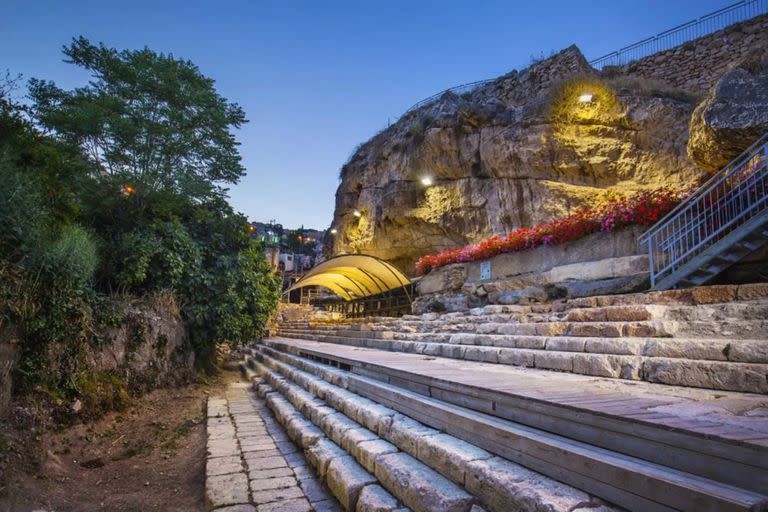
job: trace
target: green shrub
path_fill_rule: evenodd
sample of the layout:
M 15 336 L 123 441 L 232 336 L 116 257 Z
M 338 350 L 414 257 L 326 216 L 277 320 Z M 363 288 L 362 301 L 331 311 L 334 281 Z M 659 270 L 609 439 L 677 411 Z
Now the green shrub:
M 97 244 L 93 237 L 80 226 L 74 224 L 65 227 L 56 241 L 54 241 L 46 253 L 44 264 L 49 272 L 58 274 L 64 279 L 69 281 L 74 288 L 83 288 L 91 284 L 92 279 L 99 263 Z

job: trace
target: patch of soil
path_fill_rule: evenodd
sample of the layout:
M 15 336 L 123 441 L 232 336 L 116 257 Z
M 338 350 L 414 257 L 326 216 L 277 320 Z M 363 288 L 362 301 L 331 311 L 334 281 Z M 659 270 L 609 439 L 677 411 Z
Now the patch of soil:
M 157 390 L 137 399 L 124 411 L 111 413 L 96 421 L 72 426 L 58 432 L 41 432 L 37 428 L 18 424 L 0 431 L 0 471 L 6 474 L 0 476 L 0 512 L 28 512 L 40 510 L 60 512 L 102 511 L 119 512 L 172 511 L 204 511 L 205 432 L 204 407 L 206 397 L 219 391 L 229 382 L 238 378 L 237 373 L 225 372 L 211 383 Z

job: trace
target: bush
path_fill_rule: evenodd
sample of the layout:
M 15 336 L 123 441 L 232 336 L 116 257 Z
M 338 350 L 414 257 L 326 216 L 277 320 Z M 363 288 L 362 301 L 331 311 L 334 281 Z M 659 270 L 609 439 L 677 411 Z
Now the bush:
M 43 266 L 51 273 L 59 274 L 61 278 L 69 281 L 73 288 L 84 288 L 90 285 L 99 263 L 97 244 L 91 235 L 81 227 L 77 225 L 70 225 L 63 228 L 61 235 L 50 247 L 44 257 Z

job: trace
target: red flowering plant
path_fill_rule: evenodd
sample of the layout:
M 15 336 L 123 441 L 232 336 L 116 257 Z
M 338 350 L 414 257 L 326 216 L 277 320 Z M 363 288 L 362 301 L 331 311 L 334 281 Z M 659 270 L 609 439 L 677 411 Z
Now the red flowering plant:
M 484 260 L 502 253 L 517 252 L 532 249 L 544 245 L 557 245 L 576 240 L 589 234 L 601 231 L 613 231 L 631 225 L 649 226 L 655 223 L 679 204 L 686 194 L 669 189 L 664 188 L 656 190 L 640 192 L 627 198 L 613 200 L 597 208 L 580 210 L 566 217 L 529 227 L 518 228 L 504 236 L 493 236 L 478 243 L 443 251 L 436 254 L 423 256 L 416 263 L 417 274 L 423 274 L 433 269 L 453 263 Z

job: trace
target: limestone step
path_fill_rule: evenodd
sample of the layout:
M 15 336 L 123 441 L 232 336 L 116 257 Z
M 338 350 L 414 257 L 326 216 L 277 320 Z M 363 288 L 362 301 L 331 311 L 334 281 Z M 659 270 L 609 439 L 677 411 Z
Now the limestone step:
M 449 343 L 423 342 L 373 337 L 356 337 L 315 334 L 311 331 L 281 330 L 278 334 L 284 337 L 375 349 L 517 366 L 603 377 L 730 391 L 768 393 L 768 343 L 762 340 L 732 342 L 712 340 L 647 340 L 628 338 L 621 340 L 560 337 L 538 338 L 523 337 L 512 339 L 520 348 L 493 345 L 502 340 L 475 335 L 452 335 Z
M 290 402 L 269 386 L 262 385 L 257 388 L 260 396 L 265 399 L 268 406 L 284 429 L 290 439 L 304 451 L 308 460 L 345 510 L 349 511 L 362 510 L 379 510 L 389 512 L 408 512 L 393 496 L 376 484 L 376 478 L 354 460 L 339 446 L 330 439 L 319 429 L 304 417 Z
M 305 335 L 325 336 L 366 340 L 390 340 L 419 343 L 423 344 L 410 351 L 423 351 L 425 343 L 436 343 L 473 346 L 571 352 L 582 352 L 598 354 L 633 355 L 652 357 L 678 358 L 749 363 L 768 363 L 768 343 L 765 339 L 677 338 L 627 337 L 623 338 L 609 338 L 574 336 L 507 335 L 484 332 L 468 333 L 417 333 L 386 331 L 353 331 L 341 329 L 319 331 L 313 328 L 297 329 L 281 329 L 277 332 L 284 337 L 301 337 Z
M 412 509 L 418 511 L 451 512 L 470 512 L 475 504 L 475 498 L 417 460 L 400 451 L 355 421 L 329 407 L 321 400 L 264 366 L 250 362 L 277 393 L 265 391 L 268 404 L 276 409 L 276 416 L 294 418 L 285 422 L 288 434 L 305 448 L 310 461 L 346 510 L 370 510 L 359 503 L 359 499 L 365 499 L 364 487 L 381 484 L 375 493 L 378 501 L 389 503 L 389 507 L 374 510 L 403 510 L 393 494 Z M 319 427 L 328 437 L 306 440 L 301 430 L 315 431 Z
M 604 504 L 584 493 L 538 474 L 447 434 L 442 434 L 388 408 L 349 392 L 314 375 L 276 360 L 264 354 L 256 353 L 256 357 L 269 369 L 259 368 L 266 381 L 321 427 L 332 439 L 379 479 L 381 483 L 415 510 L 435 511 L 442 510 L 467 510 L 477 498 L 490 512 L 506 512 L 512 510 L 592 510 Z M 600 510 L 607 512 L 612 508 L 603 505 Z
M 768 498 L 750 491 L 611 451 L 427 397 L 400 387 L 346 371 L 338 370 L 265 346 L 254 354 L 268 365 L 313 393 L 314 397 L 307 395 L 302 403 L 308 403 L 320 396 L 330 405 L 350 417 L 382 421 L 382 417 L 395 417 L 387 410 L 354 395 L 359 394 L 480 447 L 496 455 L 501 456 L 633 510 L 756 510 L 768 504 Z M 399 448 L 421 458 L 426 462 L 467 485 L 467 474 L 479 481 L 504 482 L 515 478 L 496 474 L 496 463 L 491 475 L 475 476 L 477 463 L 459 456 L 452 460 L 452 466 L 445 460 L 445 456 L 435 455 L 428 448 L 439 433 L 403 419 L 406 427 L 401 427 L 389 420 L 371 426 Z M 765 483 L 765 471 L 755 476 L 754 469 L 730 461 L 728 476 L 748 480 L 757 476 L 761 486 Z M 504 497 L 486 497 L 484 504 L 494 510 L 512 510 L 516 508 L 498 508 Z M 463 452 L 476 456 L 485 452 L 460 445 Z M 450 437 L 439 449 L 450 454 L 452 443 Z M 500 490 L 505 487 L 485 484 L 488 488 Z M 699 458 L 696 463 L 711 462 Z M 704 471 L 722 471 L 706 467 Z M 287 393 L 298 394 L 289 387 Z
M 760 412 L 765 410 L 765 396 L 755 394 L 719 392 L 594 377 L 432 357 L 321 343 L 303 340 L 277 338 L 264 340 L 265 349 L 281 354 L 305 357 L 407 389 L 432 398 L 653 462 L 735 485 L 745 485 L 754 490 L 768 489 L 768 419 Z
M 289 322 L 282 324 L 283 328 L 291 329 L 312 327 L 317 330 L 330 330 L 334 329 L 405 332 L 467 332 L 533 335 L 629 336 L 655 336 L 664 337 L 705 336 L 717 338 L 750 337 L 768 337 L 768 302 L 763 300 L 724 304 L 695 306 L 613 306 L 569 309 L 563 312 L 544 314 L 497 313 L 485 314 L 486 307 L 476 311 L 439 315 L 432 313 L 419 316 L 410 315 L 400 318 L 371 318 L 364 321 L 357 320 L 337 321 L 330 323 Z

